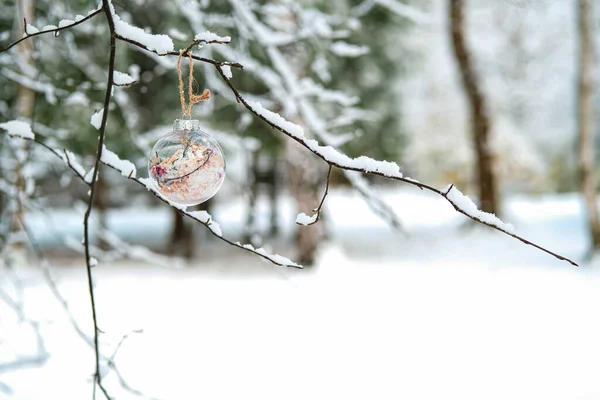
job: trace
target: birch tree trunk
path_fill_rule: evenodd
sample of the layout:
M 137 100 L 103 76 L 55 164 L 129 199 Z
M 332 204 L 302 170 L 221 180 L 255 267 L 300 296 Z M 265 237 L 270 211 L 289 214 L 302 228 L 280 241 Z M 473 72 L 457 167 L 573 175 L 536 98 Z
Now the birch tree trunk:
M 480 204 L 482 210 L 498 215 L 500 211 L 498 200 L 497 182 L 494 167 L 494 155 L 491 147 L 490 134 L 490 118 L 488 113 L 486 101 L 476 75 L 471 55 L 466 43 L 465 30 L 465 18 L 464 14 L 465 0 L 449 0 L 450 24 L 453 52 L 459 67 L 462 83 L 468 99 L 470 119 L 470 126 L 476 157 L 476 170 Z
M 578 58 L 578 94 L 577 121 L 579 141 L 579 172 L 581 188 L 587 210 L 589 227 L 593 250 L 600 249 L 600 225 L 596 203 L 594 175 L 595 152 L 593 115 L 594 101 L 593 97 L 594 83 L 594 54 L 593 31 L 593 13 L 591 0 L 578 0 L 579 53 Z
M 19 85 L 17 96 L 16 109 L 16 114 L 19 118 L 32 119 L 34 115 L 35 97 L 35 92 L 27 86 Z M 32 21 L 35 17 L 35 0 L 20 0 L 20 3 L 16 17 L 17 34 L 16 37 L 23 37 L 24 31 L 23 18 L 27 18 L 28 21 Z M 34 62 L 32 55 L 34 48 L 34 40 L 27 40 L 20 43 L 17 47 L 17 51 L 19 60 L 22 65 L 33 66 Z M 13 199 L 14 205 L 11 230 L 18 231 L 22 230 L 21 222 L 23 217 L 24 207 L 18 195 Z M 18 159 L 13 172 L 17 187 L 20 193 L 24 191 L 26 182 L 22 172 L 25 160 Z M 28 154 L 29 146 L 28 142 L 24 141 L 18 145 L 23 154 Z

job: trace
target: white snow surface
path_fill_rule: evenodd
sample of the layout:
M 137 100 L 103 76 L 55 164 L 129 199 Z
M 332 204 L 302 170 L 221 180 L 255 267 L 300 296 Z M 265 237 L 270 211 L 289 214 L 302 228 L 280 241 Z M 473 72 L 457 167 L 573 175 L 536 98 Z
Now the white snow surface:
M 467 214 L 484 222 L 499 228 L 509 233 L 514 234 L 514 227 L 510 224 L 505 223 L 493 214 L 479 210 L 476 204 L 472 200 L 453 185 L 449 185 L 443 192 L 447 192 L 446 197 L 455 205 Z
M 9 135 L 19 137 L 26 139 L 34 139 L 34 133 L 32 132 L 30 124 L 26 122 L 17 120 L 12 120 L 6 122 L 0 123 L 0 128 L 6 130 Z
M 125 86 L 130 85 L 135 82 L 135 79 L 130 75 L 129 74 L 118 71 L 114 71 L 113 74 L 113 81 L 115 85 L 121 86 Z
M 95 113 L 91 116 L 90 122 L 96 129 L 100 129 L 102 121 L 104 109 L 102 107 L 102 109 Z
M 228 36 L 220 36 L 216 34 L 209 31 L 205 32 L 199 33 L 195 35 L 194 40 L 197 41 L 212 42 L 210 41 L 226 42 L 230 42 L 232 37 Z
M 298 270 L 277 268 L 225 245 L 215 254 L 216 241 L 201 246 L 198 259 L 181 269 L 161 268 L 138 262 L 99 263 L 94 270 L 96 299 L 101 327 L 101 351 L 110 356 L 123 334 L 143 328 L 124 342 L 115 360 L 128 383 L 151 398 L 187 400 L 191 397 L 221 400 L 238 399 L 304 399 L 528 400 L 599 399 L 600 321 L 595 317 L 600 299 L 600 262 L 577 269 L 486 227 L 472 230 L 459 227 L 466 220 L 441 198 L 416 191 L 384 192 L 385 199 L 396 206 L 411 233 L 410 237 L 394 235 L 349 191 L 333 189 L 328 198 L 330 227 L 334 242 L 323 249 L 315 269 Z M 41 366 L 3 372 L 0 381 L 14 392 L 8 399 L 89 399 L 94 352 L 78 338 L 56 300 L 40 279 L 29 279 L 22 294 L 28 317 L 39 319 L 51 358 Z M 554 196 L 513 196 L 503 206 L 529 237 L 569 256 L 579 256 L 585 251 L 585 206 L 577 194 Z M 58 286 L 85 332 L 91 334 L 91 315 L 83 259 L 54 261 Z M 167 235 L 171 211 L 164 207 L 153 209 L 128 209 L 109 216 L 109 226 L 141 236 L 151 233 Z M 35 350 L 35 340 L 0 301 L 2 319 L 0 365 L 16 348 L 23 355 Z M 225 224 L 241 227 L 245 210 L 239 201 L 224 199 L 216 203 L 214 214 Z M 70 209 L 66 215 L 55 211 L 47 216 L 81 234 L 81 216 Z M 121 389 L 113 373 L 106 373 L 105 386 L 116 399 L 129 400 L 140 398 Z M 38 266 L 18 269 L 25 277 L 36 277 Z M 28 220 L 36 233 L 44 224 L 42 215 L 39 222 Z M 257 215 L 262 223 L 268 222 L 268 209 Z M 295 213 L 291 203 L 284 214 L 293 220 Z
M 118 15 L 114 14 L 115 31 L 119 35 L 123 37 L 134 41 L 140 43 L 152 51 L 156 51 L 160 56 L 174 50 L 174 44 L 172 40 L 168 35 L 162 34 L 151 34 L 138 27 L 132 25 L 122 20 Z
M 124 177 L 136 177 L 136 169 L 135 165 L 131 162 L 127 160 L 121 160 L 117 154 L 107 149 L 104 145 L 101 156 L 101 161 L 107 165 L 112 167 L 121 173 Z

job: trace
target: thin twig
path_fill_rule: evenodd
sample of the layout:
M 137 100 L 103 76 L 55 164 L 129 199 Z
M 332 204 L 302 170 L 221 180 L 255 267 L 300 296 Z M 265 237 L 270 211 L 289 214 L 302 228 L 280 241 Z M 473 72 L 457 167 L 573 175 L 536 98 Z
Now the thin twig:
M 297 222 L 298 225 L 308 226 L 316 224 L 319 220 L 322 208 L 325 200 L 328 194 L 330 183 L 330 179 L 331 175 L 332 167 L 333 166 L 329 165 L 328 171 L 326 179 L 326 184 L 324 193 L 320 202 L 317 208 L 313 209 L 314 215 L 314 219 L 309 222 L 305 224 L 304 224 Z
M 180 53 L 179 52 L 171 51 L 164 53 L 160 53 L 155 50 L 150 49 L 141 43 L 131 39 L 116 34 L 116 38 L 120 40 L 134 45 L 149 52 L 162 56 L 168 55 L 175 56 L 179 57 Z M 191 57 L 195 60 L 211 64 L 217 66 L 229 66 L 234 68 L 243 69 L 243 65 L 237 62 L 219 61 L 203 57 L 192 55 Z M 184 56 L 188 56 L 188 51 L 196 44 L 193 44 L 187 48 L 183 55 Z
M 27 25 L 26 20 L 24 20 L 25 28 L 24 28 L 26 35 L 20 39 L 14 42 L 7 47 L 0 50 L 0 53 L 7 51 L 13 47 L 26 40 L 33 37 L 48 33 L 54 32 L 55 36 L 56 37 L 60 31 L 64 30 L 69 29 L 86 21 L 94 17 L 102 12 L 104 8 L 104 4 L 103 6 L 95 10 L 85 17 L 80 20 L 70 24 L 50 30 L 40 31 L 32 34 L 28 34 L 26 29 Z
M 116 48 L 115 27 L 110 7 L 109 0 L 102 0 L 102 9 L 105 14 L 110 33 L 110 47 L 108 71 L 108 75 L 104 103 L 104 110 L 99 131 L 99 136 L 95 162 L 90 185 L 91 187 L 87 210 L 84 216 L 84 241 L 88 287 L 91 304 L 94 329 L 94 344 L 95 360 L 94 389 L 97 384 L 108 400 L 112 399 L 102 384 L 100 370 L 99 337 L 99 333 L 94 293 L 94 287 L 92 275 L 92 266 L 90 250 L 90 244 L 89 223 L 96 193 L 96 187 L 106 131 L 106 128 L 113 85 L 113 77 L 115 66 Z M 93 398 L 95 399 L 95 389 Z

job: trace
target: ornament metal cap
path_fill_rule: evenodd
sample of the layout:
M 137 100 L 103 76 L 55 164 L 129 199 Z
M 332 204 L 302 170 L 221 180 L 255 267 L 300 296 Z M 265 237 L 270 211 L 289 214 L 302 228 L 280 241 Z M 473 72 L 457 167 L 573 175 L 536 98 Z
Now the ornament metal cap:
M 173 125 L 173 130 L 176 131 L 182 131 L 186 130 L 195 131 L 200 131 L 200 121 L 196 119 L 175 119 Z

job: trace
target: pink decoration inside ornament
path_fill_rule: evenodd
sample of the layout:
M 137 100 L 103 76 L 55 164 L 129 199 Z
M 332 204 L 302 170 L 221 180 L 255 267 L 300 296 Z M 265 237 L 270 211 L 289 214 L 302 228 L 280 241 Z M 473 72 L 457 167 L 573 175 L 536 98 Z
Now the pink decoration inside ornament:
M 175 120 L 172 131 L 157 141 L 150 154 L 148 167 L 149 175 L 158 191 L 167 199 L 174 203 L 188 206 L 195 205 L 205 202 L 216 194 L 222 185 L 225 178 L 226 167 L 223 152 L 217 141 L 209 134 L 200 130 L 200 124 L 198 120 Z

